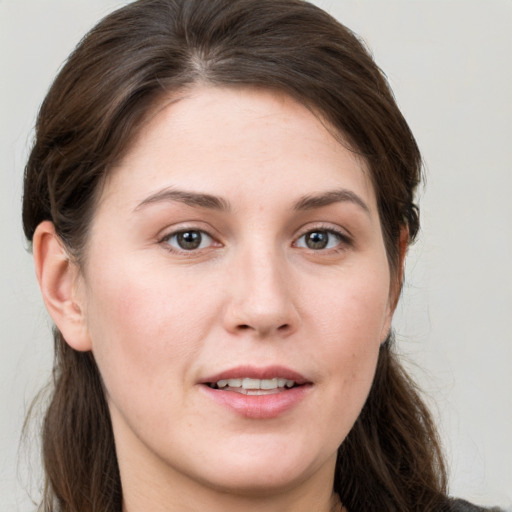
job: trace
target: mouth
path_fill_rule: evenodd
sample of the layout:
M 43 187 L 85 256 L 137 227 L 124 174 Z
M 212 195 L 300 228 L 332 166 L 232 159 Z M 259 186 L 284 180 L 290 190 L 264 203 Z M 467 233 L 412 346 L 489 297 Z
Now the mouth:
M 206 396 L 218 404 L 245 418 L 254 419 L 270 419 L 275 418 L 297 407 L 310 393 L 313 383 L 301 374 L 283 366 L 276 365 L 260 368 L 248 365 L 244 365 L 224 371 L 203 379 L 199 383 Z
M 257 396 L 275 394 L 300 386 L 293 380 L 282 377 L 278 377 L 263 379 L 244 377 L 240 378 L 221 379 L 214 382 L 207 382 L 206 385 L 213 389 L 238 393 L 245 395 L 250 395 Z
M 213 390 L 224 391 L 247 395 L 265 395 L 282 393 L 299 387 L 308 386 L 312 384 L 309 380 L 299 373 L 288 368 L 274 365 L 269 367 L 259 368 L 248 366 L 240 366 L 214 375 L 201 381 L 201 384 L 205 385 Z

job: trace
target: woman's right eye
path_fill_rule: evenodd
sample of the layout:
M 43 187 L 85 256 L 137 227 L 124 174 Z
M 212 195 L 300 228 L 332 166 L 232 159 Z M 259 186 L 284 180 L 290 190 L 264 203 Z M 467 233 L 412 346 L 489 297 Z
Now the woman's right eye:
M 213 238 L 204 231 L 195 229 L 187 229 L 172 233 L 162 239 L 162 243 L 163 243 L 169 246 L 169 250 L 178 252 L 189 251 L 188 252 L 207 248 L 211 246 L 214 242 Z

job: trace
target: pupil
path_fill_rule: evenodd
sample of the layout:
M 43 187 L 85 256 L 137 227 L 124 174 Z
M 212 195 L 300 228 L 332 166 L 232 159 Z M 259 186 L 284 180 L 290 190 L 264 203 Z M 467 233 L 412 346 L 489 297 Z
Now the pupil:
M 200 246 L 202 239 L 201 233 L 197 231 L 185 231 L 187 232 L 182 232 L 177 235 L 177 240 L 178 244 L 182 249 L 189 250 L 196 249 Z
M 306 235 L 306 243 L 309 249 L 322 249 L 326 247 L 328 242 L 328 235 L 326 232 L 322 232 L 318 231 L 319 232 L 312 232 Z

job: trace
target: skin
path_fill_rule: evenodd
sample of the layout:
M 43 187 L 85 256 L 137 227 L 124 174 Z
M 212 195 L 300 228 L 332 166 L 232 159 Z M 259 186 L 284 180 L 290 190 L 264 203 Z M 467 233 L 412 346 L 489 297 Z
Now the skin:
M 68 343 L 77 350 L 92 350 L 103 378 L 113 425 L 123 488 L 125 511 L 261 511 L 326 512 L 332 508 L 332 484 L 337 450 L 361 411 L 374 375 L 379 346 L 389 332 L 395 299 L 374 193 L 364 162 L 336 140 L 317 116 L 287 96 L 264 90 L 197 87 L 160 104 L 103 187 L 89 233 L 84 266 L 78 269 L 66 254 L 49 221 L 40 225 L 33 240 L 36 269 L 47 307 Z M 260 368 L 278 364 L 300 373 L 311 383 L 300 402 L 272 419 L 246 417 L 211 400 L 200 383 L 205 377 L 243 364 Z M 182 250 L 175 235 L 181 229 L 203 236 L 199 249 Z M 220 197 L 220 204 L 195 204 L 179 191 Z M 328 241 L 326 248 L 310 247 L 306 234 L 315 232 Z M 322 204 L 306 204 L 303 198 L 334 191 Z

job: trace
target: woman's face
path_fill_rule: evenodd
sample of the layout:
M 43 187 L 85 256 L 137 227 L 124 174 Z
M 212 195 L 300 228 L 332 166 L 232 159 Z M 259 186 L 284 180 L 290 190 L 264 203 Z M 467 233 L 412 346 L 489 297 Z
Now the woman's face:
M 157 110 L 105 184 L 93 220 L 79 289 L 89 342 L 101 372 L 111 413 L 122 479 L 175 482 L 237 492 L 280 490 L 308 482 L 331 482 L 338 447 L 356 421 L 370 388 L 381 343 L 388 333 L 392 314 L 389 270 L 374 194 L 364 162 L 339 143 L 310 111 L 286 96 L 260 89 L 195 88 Z

